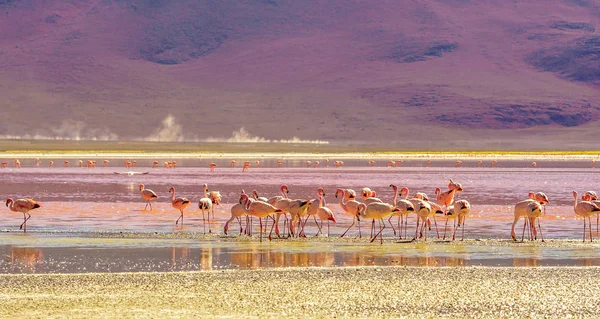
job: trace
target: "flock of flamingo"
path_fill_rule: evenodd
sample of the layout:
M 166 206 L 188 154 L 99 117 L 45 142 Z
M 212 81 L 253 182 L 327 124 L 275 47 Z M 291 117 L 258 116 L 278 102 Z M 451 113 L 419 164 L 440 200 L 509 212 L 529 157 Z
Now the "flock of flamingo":
M 391 227 L 395 237 L 408 239 L 408 216 L 416 215 L 415 232 L 412 240 L 427 239 L 427 231 L 431 229 L 432 220 L 435 227 L 437 238 L 440 238 L 436 217 L 441 216 L 445 218 L 443 239 L 445 240 L 448 221 L 453 220 L 452 234 L 451 238 L 455 241 L 457 228 L 462 228 L 461 240 L 464 240 L 465 221 L 471 210 L 471 205 L 466 199 L 454 200 L 456 193 L 464 191 L 462 185 L 450 179 L 446 191 L 436 188 L 436 202 L 430 200 L 426 193 L 418 192 L 409 198 L 409 188 L 390 185 L 394 195 L 391 203 L 385 203 L 376 196 L 376 192 L 364 187 L 361 191 L 362 202 L 358 202 L 355 190 L 340 188 L 336 189 L 335 195 L 342 210 L 353 218 L 351 225 L 343 232 L 342 237 L 355 225 L 358 229 L 358 236 L 362 239 L 361 220 L 371 220 L 370 243 L 378 239 L 383 244 L 383 232 L 386 227 L 386 221 Z M 230 223 L 238 219 L 240 235 L 252 236 L 252 217 L 258 218 L 260 242 L 268 227 L 269 221 L 272 221 L 268 237 L 271 241 L 274 232 L 278 238 L 306 237 L 305 227 L 309 219 L 313 219 L 318 229 L 316 236 L 323 234 L 323 222 L 327 220 L 327 236 L 329 236 L 329 221 L 336 223 L 334 213 L 325 205 L 325 190 L 321 187 L 317 188 L 316 198 L 308 200 L 288 198 L 289 187 L 282 184 L 279 195 L 270 198 L 260 197 L 255 189 L 250 196 L 242 189 L 238 202 L 230 208 L 231 216 L 223 226 L 224 234 L 228 234 Z M 537 240 L 539 231 L 541 241 L 544 241 L 540 220 L 543 214 L 545 205 L 551 202 L 543 192 L 530 192 L 528 198 L 517 203 L 514 208 L 514 218 L 510 234 L 513 240 L 517 240 L 515 228 L 520 218 L 524 219 L 521 241 L 524 240 L 526 229 L 530 240 Z M 586 191 L 579 201 L 577 192 L 573 191 L 575 214 L 584 218 L 583 242 L 586 242 L 586 231 L 592 243 L 591 217 L 597 214 L 597 232 L 600 215 L 600 201 L 594 191 Z M 199 200 L 198 207 L 202 211 L 204 231 L 212 232 L 211 215 L 214 221 L 214 206 L 220 204 L 222 197 L 219 191 L 209 191 L 208 186 L 203 184 L 203 197 Z M 28 198 L 15 199 L 7 198 L 6 205 L 9 209 L 23 214 L 23 223 L 19 226 L 25 233 L 27 229 L 27 221 L 31 218 L 30 211 L 41 207 L 40 203 Z M 183 226 L 185 209 L 192 203 L 188 198 L 175 196 L 175 187 L 169 189 L 172 207 L 181 213 L 174 224 Z M 145 210 L 152 207 L 152 201 L 158 198 L 157 193 L 140 184 L 139 188 L 141 196 L 146 202 Z M 283 217 L 283 233 L 278 228 Z M 397 218 L 396 228 L 392 222 L 393 217 Z M 379 221 L 379 229 L 374 225 Z
M 408 217 L 414 214 L 416 218 L 415 234 L 411 239 L 427 238 L 427 231 L 431 229 L 432 220 L 439 239 L 436 216 L 443 216 L 446 220 L 443 238 L 445 240 L 448 221 L 453 220 L 452 241 L 456 236 L 456 228 L 462 228 L 462 241 L 464 237 L 465 221 L 472 207 L 467 200 L 454 200 L 455 194 L 463 191 L 462 185 L 450 179 L 447 192 L 436 188 L 437 203 L 429 200 L 427 194 L 418 191 L 409 199 L 409 189 L 405 187 L 399 189 L 394 184 L 390 185 L 394 193 L 392 203 L 385 203 L 376 196 L 376 192 L 364 187 L 361 191 L 362 202 L 358 202 L 355 190 L 338 188 L 335 194 L 343 211 L 353 217 L 352 225 L 340 236 L 344 237 L 351 228 L 357 225 L 359 237 L 362 238 L 360 220 L 371 220 L 371 243 L 379 237 L 382 244 L 386 221 L 392 228 L 394 235 L 401 239 L 408 238 Z M 289 189 L 285 184 L 280 187 L 281 194 L 270 198 L 260 197 L 255 190 L 250 196 L 242 190 L 238 202 L 231 207 L 231 218 L 224 224 L 224 234 L 228 233 L 230 223 L 237 219 L 240 227 L 240 234 L 252 236 L 252 216 L 259 219 L 259 232 L 261 241 L 270 220 L 272 222 L 268 237 L 271 241 L 273 232 L 279 237 L 306 237 L 305 226 L 311 217 L 318 228 L 316 235 L 323 234 L 323 221 L 327 222 L 329 236 L 329 221 L 336 222 L 333 212 L 326 206 L 324 188 L 318 187 L 315 199 L 308 200 L 288 198 Z M 521 241 L 524 240 L 526 229 L 530 240 L 536 240 L 539 232 L 541 240 L 544 241 L 540 220 L 544 210 L 544 206 L 550 202 L 547 196 L 541 192 L 536 193 L 530 192 L 528 198 L 517 203 L 514 208 L 514 218 L 510 234 L 513 240 L 517 240 L 515 228 L 520 218 L 524 219 Z M 575 214 L 584 218 L 583 242 L 588 232 L 590 243 L 593 239 L 591 229 L 591 217 L 597 214 L 597 231 L 600 217 L 600 201 L 597 194 L 592 191 L 585 192 L 579 201 L 577 192 L 573 191 Z M 202 211 L 204 231 L 212 232 L 211 216 L 214 220 L 214 205 L 220 205 L 222 195 L 217 191 L 209 191 L 208 186 L 203 184 L 203 196 L 199 201 L 198 207 Z M 23 223 L 19 226 L 25 233 L 27 222 L 31 218 L 29 212 L 42 206 L 28 197 L 14 200 L 10 197 L 5 203 L 10 210 L 23 213 Z M 175 225 L 183 225 L 184 211 L 192 202 L 185 197 L 175 197 L 175 188 L 170 188 L 172 207 L 181 212 Z M 146 208 L 152 209 L 151 201 L 159 197 L 156 193 L 140 183 L 139 188 L 142 197 L 146 202 Z M 402 160 L 394 161 L 390 160 L 386 166 L 395 167 L 401 165 Z M 135 166 L 138 162 L 125 159 L 125 168 Z M 165 162 L 165 168 L 175 168 L 177 161 Z M 89 168 L 95 167 L 96 161 L 88 160 L 85 166 Z M 245 161 L 242 170 L 247 171 L 251 161 Z M 334 167 L 342 166 L 344 161 L 333 161 Z M 20 161 L 14 158 L 13 163 L 14 167 L 20 167 Z M 284 235 L 281 232 L 279 226 L 283 216 Z M 211 162 L 209 167 L 212 172 L 217 165 Z M 312 167 L 313 162 L 306 160 L 306 167 Z M 375 229 L 375 220 L 379 221 L 379 231 Z M 41 162 L 36 157 L 34 165 L 39 166 Z M 397 218 L 396 228 L 392 222 L 393 217 Z M 235 167 L 237 161 L 231 160 L 231 167 Z M 154 161 L 152 167 L 156 168 L 160 162 Z M 104 167 L 108 165 L 109 160 L 103 160 Z M 314 167 L 319 167 L 319 161 L 314 161 Z M 83 161 L 79 160 L 79 166 L 84 168 Z M 369 161 L 368 165 L 373 166 L 376 161 Z M 463 162 L 457 161 L 455 166 L 460 166 Z M 276 168 L 283 163 L 279 159 Z M 329 160 L 325 160 L 325 165 L 329 167 Z M 256 161 L 254 166 L 259 167 L 260 162 Z M 6 166 L 9 162 L 2 162 L 2 167 Z M 64 167 L 68 166 L 69 162 L 65 160 Z M 483 161 L 478 161 L 477 166 L 481 166 Z M 498 163 L 492 160 L 491 167 Z M 431 160 L 427 160 L 427 166 L 431 165 Z M 246 220 L 245 226 L 242 221 L 244 216 Z M 532 168 L 538 165 L 533 161 Z M 591 161 L 594 168 L 595 161 Z M 50 160 L 49 165 L 54 165 Z

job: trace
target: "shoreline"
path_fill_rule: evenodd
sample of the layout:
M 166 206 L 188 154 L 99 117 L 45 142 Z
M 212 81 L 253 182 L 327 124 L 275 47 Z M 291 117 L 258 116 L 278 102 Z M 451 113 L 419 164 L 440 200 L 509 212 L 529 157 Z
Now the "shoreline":
M 596 317 L 600 311 L 600 283 L 594 279 L 600 267 L 493 268 L 489 267 L 437 268 L 401 267 L 350 267 L 346 268 L 309 268 L 250 270 L 222 270 L 169 273 L 115 273 L 24 275 L 0 275 L 0 316 L 15 318 L 37 317 L 106 318 L 160 317 L 183 318 L 197 317 L 296 318 L 321 318 L 325 317 L 348 318 L 413 317 L 428 318 L 450 317 L 457 318 L 538 317 L 564 318 L 568 316 L 583 317 Z

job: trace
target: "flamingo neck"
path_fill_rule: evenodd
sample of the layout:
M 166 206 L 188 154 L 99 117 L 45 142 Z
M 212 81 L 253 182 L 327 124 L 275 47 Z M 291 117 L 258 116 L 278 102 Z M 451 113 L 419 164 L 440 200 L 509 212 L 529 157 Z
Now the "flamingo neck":
M 393 201 L 392 199 L 392 203 L 395 207 L 397 199 L 398 195 L 397 187 L 394 186 L 393 188 L 394 192 Z
M 175 191 L 174 190 L 170 193 L 172 193 L 172 201 L 175 201 Z

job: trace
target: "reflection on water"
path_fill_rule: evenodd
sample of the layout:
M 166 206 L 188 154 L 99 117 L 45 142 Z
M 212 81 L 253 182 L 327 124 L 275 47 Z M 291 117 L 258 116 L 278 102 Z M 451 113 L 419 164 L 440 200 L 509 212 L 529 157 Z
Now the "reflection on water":
M 202 242 L 189 245 L 185 241 L 170 247 L 153 247 L 153 242 L 143 243 L 144 239 L 138 239 L 139 243 L 136 248 L 113 241 L 110 247 L 96 247 L 96 245 L 60 247 L 51 244 L 46 247 L 21 247 L 14 245 L 0 246 L 0 273 L 71 273 L 94 272 L 128 272 L 147 271 L 154 272 L 235 269 L 256 269 L 290 267 L 339 267 L 362 266 L 413 266 L 426 267 L 469 266 L 477 265 L 490 266 L 600 266 L 599 247 L 592 249 L 588 247 L 575 247 L 563 248 L 540 246 L 511 246 L 449 245 L 445 243 L 419 244 L 392 244 L 386 249 L 364 245 L 335 244 L 341 249 L 334 249 L 331 243 L 303 243 L 299 245 L 262 245 L 258 243 L 229 242 L 216 244 L 212 242 Z

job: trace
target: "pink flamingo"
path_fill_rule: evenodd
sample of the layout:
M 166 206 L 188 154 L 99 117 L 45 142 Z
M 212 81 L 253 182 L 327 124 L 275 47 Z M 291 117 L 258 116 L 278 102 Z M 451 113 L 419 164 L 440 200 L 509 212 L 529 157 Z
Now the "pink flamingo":
M 160 161 L 153 161 L 152 168 L 156 168 L 158 166 L 159 162 Z
M 230 165 L 230 167 L 235 167 L 236 163 L 236 161 L 235 160 L 231 160 Z
M 107 160 L 104 160 L 103 162 L 103 166 L 106 167 L 109 163 L 111 161 Z
M 145 200 L 147 201 L 147 203 L 144 209 L 144 211 L 146 210 L 148 206 L 150 206 L 150 210 L 152 210 L 151 201 L 159 197 L 157 195 L 154 191 L 145 188 L 144 184 L 140 184 L 139 187 L 139 189 L 141 193 L 141 197 Z
M 414 205 L 408 199 L 408 188 L 404 187 L 398 192 L 398 188 L 394 184 L 390 184 L 390 187 L 393 189 L 394 193 L 392 204 L 400 210 L 397 212 L 398 218 L 399 238 L 402 239 L 402 230 L 404 225 L 405 237 L 408 235 L 406 234 L 407 228 L 407 223 L 408 215 L 414 212 Z M 404 197 L 402 199 L 398 200 L 398 195 L 403 195 Z M 391 220 L 392 216 L 391 215 L 388 221 L 392 227 Z
M 376 162 L 374 160 L 370 160 L 368 163 L 369 166 L 374 166 Z
M 317 222 L 315 215 L 313 215 L 314 220 L 315 218 L 315 224 L 316 222 L 319 229 L 319 230 L 316 235 L 317 236 L 322 233 L 322 224 L 324 220 L 327 220 L 328 224 L 327 223 L 328 229 L 328 238 L 330 234 L 329 223 L 329 221 L 334 221 L 332 222 L 336 223 L 336 220 L 332 211 L 328 208 L 324 206 L 323 201 L 323 197 L 320 193 L 318 196 L 319 200 L 319 207 L 318 207 L 316 216 L 318 216 L 321 221 L 321 222 L 320 226 Z
M 541 211 L 545 205 L 549 203 L 549 199 L 544 193 L 540 192 L 537 193 L 529 192 L 527 200 L 521 201 L 516 204 L 514 210 L 514 220 L 511 229 L 511 238 L 516 241 L 515 227 L 518 221 L 522 217 L 526 218 L 523 229 L 522 240 L 523 242 L 525 229 L 529 224 L 528 233 L 531 239 L 537 238 L 537 229 L 535 225 L 535 219 L 538 219 L 538 226 L 540 222 L 538 218 L 540 217 L 537 212 L 538 208 Z M 540 226 L 539 225 L 541 231 L 541 224 Z
M 224 234 L 227 235 L 228 233 L 229 225 L 233 220 L 237 218 L 238 221 L 240 226 L 240 236 L 243 232 L 243 230 L 241 218 L 245 216 L 247 216 L 247 212 L 242 202 L 242 198 L 241 196 L 239 202 L 232 206 L 230 210 L 231 212 L 231 218 L 227 221 L 226 222 L 224 226 Z M 245 191 L 244 193 L 243 189 L 241 195 L 245 195 Z M 253 199 L 248 199 L 251 200 Z
M 214 170 L 217 166 L 217 164 L 215 163 L 210 163 L 209 167 L 210 171 L 210 172 L 214 172 Z
M 582 200 L 587 201 L 589 201 L 595 204 L 600 207 L 600 200 L 597 199 L 599 198 L 595 191 L 586 191 L 582 196 Z M 600 220 L 600 214 L 597 214 L 597 233 L 599 228 L 598 227 Z
M 263 226 L 262 219 L 268 217 L 274 220 L 273 215 L 278 213 L 282 213 L 282 210 L 275 207 L 267 203 L 258 201 L 252 201 L 246 194 L 242 194 L 240 200 L 244 207 L 244 208 L 249 215 L 259 218 L 260 226 L 260 240 L 262 243 Z M 273 239 L 271 235 L 273 230 L 273 226 L 275 225 L 275 220 L 269 234 L 269 240 Z
M 181 197 L 175 197 L 175 191 L 174 187 L 170 187 L 169 191 L 172 195 L 171 202 L 172 200 L 172 207 L 180 211 L 182 213 L 176 221 L 176 225 L 178 224 L 179 220 L 181 220 L 181 224 L 183 227 L 184 211 L 190 204 L 190 202 L 187 198 Z
M 374 202 L 383 202 L 378 198 L 376 198 L 376 192 L 371 190 L 370 188 L 363 188 L 361 191 L 361 195 L 363 199 L 363 202 L 367 205 Z
M 210 234 L 212 232 L 211 228 L 210 219 L 210 213 L 213 208 L 213 200 L 209 197 L 208 192 L 208 188 L 207 184 L 203 184 L 203 191 L 204 197 L 199 200 L 199 208 L 202 212 L 203 217 L 203 221 L 204 233 L 206 233 L 206 222 L 205 211 L 208 215 L 209 231 Z M 214 214 L 213 217 L 214 219 Z
M 583 217 L 584 221 L 583 243 L 585 241 L 586 223 L 586 217 L 589 222 L 589 228 L 590 242 L 594 241 L 593 240 L 591 229 L 591 217 L 592 215 L 600 213 L 600 208 L 595 204 L 589 201 L 584 201 L 578 202 L 577 193 L 576 191 L 573 191 L 573 196 L 575 201 L 574 204 L 574 210 L 576 215 Z
M 471 206 L 469 202 L 465 200 L 457 200 L 453 206 L 449 206 L 448 208 L 446 224 L 444 228 L 444 234 L 443 239 L 445 240 L 446 229 L 447 225 L 449 219 L 454 219 L 454 224 L 453 229 L 452 240 L 455 240 L 455 235 L 457 226 L 456 223 L 458 219 L 458 227 L 462 226 L 462 236 L 461 241 L 465 240 L 464 239 L 464 224 L 466 218 L 470 212 Z
M 348 230 L 350 230 L 354 225 L 356 220 L 358 222 L 359 238 L 362 238 L 360 227 L 360 220 L 357 212 L 357 208 L 360 203 L 354 200 L 355 196 L 350 195 L 346 198 L 347 190 L 339 188 L 335 192 L 335 196 L 337 199 L 339 194 L 339 205 L 346 213 L 351 214 L 353 219 L 352 223 L 344 233 L 339 237 L 344 237 Z M 343 200 L 346 199 L 346 202 Z
M 307 160 L 306 162 L 305 160 L 305 163 L 306 167 L 310 167 L 312 163 L 312 162 Z
M 315 161 L 314 165 L 314 169 L 315 168 L 319 167 L 320 163 L 319 161 Z
M 6 205 L 11 211 L 23 213 L 24 221 L 20 226 L 20 229 L 23 229 L 26 233 L 26 223 L 31 217 L 28 211 L 41 207 L 41 205 L 32 199 L 28 199 L 26 198 L 14 200 L 11 198 L 6 199 Z
M 385 228 L 385 224 L 384 219 L 389 217 L 393 214 L 399 211 L 399 209 L 390 204 L 378 202 L 376 202 L 366 205 L 363 203 L 359 204 L 357 208 L 357 212 L 358 218 L 372 219 L 372 228 L 374 228 L 375 222 L 376 219 L 380 221 L 380 228 L 379 232 L 373 235 L 370 242 L 373 242 L 379 235 L 380 239 L 380 243 L 382 244 L 382 233 Z
M 64 161 L 64 167 L 68 167 L 69 163 L 69 161 Z

